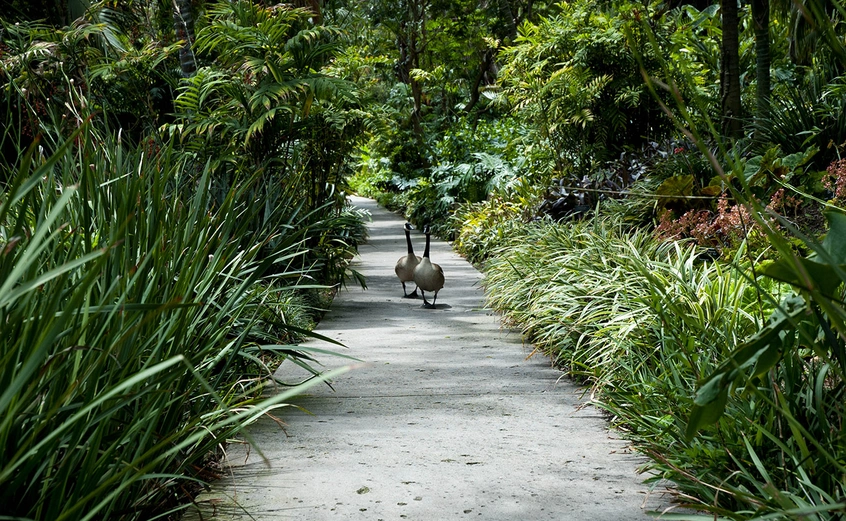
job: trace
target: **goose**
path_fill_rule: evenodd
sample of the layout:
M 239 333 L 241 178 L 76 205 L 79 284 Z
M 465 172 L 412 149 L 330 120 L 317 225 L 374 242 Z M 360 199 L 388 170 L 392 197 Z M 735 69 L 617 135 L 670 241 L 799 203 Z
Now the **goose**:
M 424 302 L 423 307 L 429 309 L 434 309 L 438 291 L 443 288 L 445 279 L 442 268 L 437 264 L 430 262 L 430 237 L 431 233 L 429 225 L 425 225 L 423 231 L 426 237 L 426 244 L 424 254 L 420 262 L 414 270 L 413 277 L 414 282 L 421 291 Z M 435 293 L 431 304 L 426 300 L 425 291 L 431 291 Z
M 407 245 L 408 254 L 399 259 L 395 267 L 395 273 L 402 283 L 404 298 L 417 298 L 417 290 L 416 286 L 412 293 L 408 294 L 406 290 L 406 282 L 412 282 L 414 279 L 414 272 L 421 259 L 420 257 L 414 255 L 413 248 L 410 236 L 410 232 L 413 228 L 411 224 L 406 222 L 404 226 Z

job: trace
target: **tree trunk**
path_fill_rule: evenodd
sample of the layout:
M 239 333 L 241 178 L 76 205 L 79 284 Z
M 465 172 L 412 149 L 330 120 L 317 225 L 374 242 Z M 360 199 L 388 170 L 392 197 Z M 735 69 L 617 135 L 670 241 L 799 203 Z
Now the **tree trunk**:
M 722 129 L 725 136 L 736 138 L 742 135 L 739 59 L 739 28 L 737 0 L 721 0 L 720 5 L 722 25 L 721 68 L 721 82 L 720 86 L 722 113 Z
M 396 7 L 397 13 L 395 34 L 399 57 L 395 70 L 399 81 L 409 86 L 413 101 L 411 120 L 415 136 L 422 144 L 423 138 L 422 115 L 422 108 L 424 97 L 423 86 L 410 71 L 421 68 L 427 44 L 425 28 L 428 0 L 409 0 L 405 2 L 401 2 Z M 392 12 L 390 16 L 396 16 Z
M 193 51 L 194 35 L 194 30 L 193 15 L 191 7 L 191 0 L 173 0 L 174 10 L 173 15 L 175 32 L 178 40 L 183 42 L 179 52 L 180 61 L 180 65 L 183 76 L 188 77 L 192 76 L 196 71 L 196 58 Z
M 498 5 L 500 16 L 505 20 L 509 39 L 512 40 L 517 36 L 517 18 L 515 15 L 509 0 L 499 0 Z
M 418 81 L 412 78 L 410 83 L 412 94 L 413 102 L 412 123 L 415 134 L 421 142 L 423 137 L 422 118 L 422 87 Z
M 68 0 L 67 4 L 68 18 L 68 22 L 69 24 L 80 17 L 84 16 L 84 15 L 90 4 L 89 0 Z
M 751 5 L 756 47 L 756 123 L 760 123 L 768 115 L 771 83 L 770 78 L 770 67 L 771 63 L 769 25 L 769 0 L 752 0 Z
M 532 0 L 528 0 L 526 8 L 522 17 L 522 20 L 526 20 L 533 21 L 532 10 L 534 1 Z
M 306 8 L 312 11 L 314 15 L 312 18 L 312 22 L 316 25 L 320 25 L 322 22 L 322 11 L 320 3 L 320 0 L 297 0 L 294 4 L 298 7 Z
M 410 3 L 412 19 L 409 25 L 410 29 L 408 52 L 409 70 L 414 69 L 419 69 L 422 55 L 426 45 L 424 29 L 425 25 L 426 4 L 425 0 L 415 0 Z M 412 125 L 417 138 L 422 142 L 423 137 L 422 118 L 422 104 L 423 92 L 422 85 L 410 74 L 410 84 L 413 100 Z
M 480 90 L 487 74 L 491 67 L 495 52 L 494 50 L 488 48 L 484 53 L 477 76 L 470 93 L 470 100 L 465 109 L 468 114 L 473 110 L 480 99 Z

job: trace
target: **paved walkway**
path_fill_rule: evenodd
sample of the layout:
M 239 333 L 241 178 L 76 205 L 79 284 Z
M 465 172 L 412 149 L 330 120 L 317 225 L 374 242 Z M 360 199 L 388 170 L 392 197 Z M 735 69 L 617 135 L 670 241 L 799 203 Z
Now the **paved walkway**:
M 361 247 L 357 268 L 368 278 L 368 290 L 352 287 L 340 293 L 317 331 L 346 345 L 345 353 L 369 362 L 335 380 L 333 391 L 322 384 L 295 401 L 309 413 L 283 408 L 286 434 L 272 421 L 259 422 L 250 432 L 272 464 L 268 468 L 258 456 L 234 449 L 230 454 L 232 475 L 214 484 L 214 492 L 199 497 L 204 519 L 308 520 L 417 520 L 476 519 L 494 521 L 618 521 L 648 519 L 643 504 L 655 509 L 656 494 L 646 503 L 647 488 L 634 470 L 642 460 L 628 450 L 627 444 L 610 434 L 600 413 L 593 407 L 581 407 L 580 391 L 539 356 L 527 359 L 530 350 L 518 335 L 502 328 L 496 316 L 484 309 L 480 274 L 444 242 L 433 240 L 431 258 L 443 267 L 447 281 L 434 310 L 421 309 L 422 300 L 402 299 L 402 289 L 392 270 L 398 258 L 406 253 L 402 219 L 364 198 L 353 198 L 353 204 L 371 211 L 370 240 Z M 424 236 L 417 230 L 412 235 L 417 255 L 422 255 Z M 344 360 L 321 357 L 327 368 L 344 365 Z M 340 350 L 330 344 L 311 342 L 315 346 Z

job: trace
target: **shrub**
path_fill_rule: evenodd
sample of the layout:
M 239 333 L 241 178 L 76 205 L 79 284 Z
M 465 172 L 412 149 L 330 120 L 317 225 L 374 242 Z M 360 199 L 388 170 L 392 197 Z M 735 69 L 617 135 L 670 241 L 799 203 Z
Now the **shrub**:
M 755 274 L 742 264 L 742 252 L 733 260 L 741 269 L 727 269 L 718 262 L 703 262 L 697 249 L 677 243 L 660 243 L 644 232 L 631 233 L 601 220 L 562 224 L 539 222 L 523 227 L 487 261 L 485 283 L 489 305 L 499 310 L 543 352 L 590 384 L 594 403 L 611 413 L 613 420 L 653 461 L 644 468 L 675 483 L 685 504 L 730 519 L 750 519 L 760 515 L 835 520 L 842 510 L 842 431 L 829 428 L 842 418 L 843 379 L 835 359 L 842 350 L 842 339 L 831 337 L 832 349 L 818 349 L 808 342 L 822 331 L 812 326 L 815 314 L 801 313 L 793 299 L 776 307 L 776 302 L 790 294 L 790 287 Z M 750 371 L 755 365 L 726 362 L 743 348 L 762 355 L 754 380 L 736 379 L 737 391 L 727 394 L 722 418 L 696 437 L 687 437 L 689 411 L 697 409 L 696 388 L 705 378 L 740 366 Z M 765 339 L 797 342 L 795 350 L 785 351 L 780 363 L 760 349 Z M 771 327 L 760 329 L 769 314 Z M 799 321 L 794 331 L 787 316 Z M 834 248 L 834 237 L 826 243 Z
M 171 146 L 165 144 L 156 156 L 146 156 L 143 148 L 128 147 L 86 125 L 57 148 L 56 155 L 38 160 L 35 145 L 19 156 L 0 206 L 0 360 L 5 368 L 0 383 L 0 438 L 4 447 L 0 473 L 0 501 L 7 515 L 35 519 L 146 518 L 177 508 L 194 482 L 210 478 L 203 463 L 228 438 L 266 412 L 280 406 L 288 394 L 273 393 L 273 381 L 263 359 L 269 352 L 297 359 L 307 367 L 309 356 L 304 349 L 288 345 L 296 303 L 276 303 L 276 295 L 301 283 L 308 274 L 296 260 L 305 254 L 302 238 L 308 230 L 248 229 L 254 209 L 246 184 L 232 190 L 219 206 L 211 200 L 209 170 L 194 178 Z M 277 246 L 270 251 L 263 246 L 273 238 Z
M 830 191 L 832 202 L 841 206 L 846 206 L 846 160 L 841 159 L 831 163 L 826 170 L 827 175 L 823 179 L 823 186 Z
M 462 205 L 455 212 L 451 220 L 456 231 L 456 239 L 453 245 L 455 249 L 473 263 L 480 263 L 495 251 L 509 243 L 510 241 L 524 225 L 524 210 L 521 205 L 505 201 L 501 196 L 494 196 L 488 200 L 479 203 Z

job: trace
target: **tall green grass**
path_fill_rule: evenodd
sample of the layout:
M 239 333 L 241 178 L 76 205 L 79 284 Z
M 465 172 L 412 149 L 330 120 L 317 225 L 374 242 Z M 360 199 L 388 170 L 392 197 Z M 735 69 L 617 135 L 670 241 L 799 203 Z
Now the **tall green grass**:
M 844 426 L 846 379 L 846 219 L 843 209 L 827 204 L 828 230 L 822 242 L 803 235 L 790 222 L 763 205 L 744 174 L 746 163 L 741 157 L 740 145 L 719 135 L 708 119 L 698 129 L 687 103 L 706 115 L 702 98 L 683 99 L 673 77 L 692 82 L 691 76 L 674 63 L 661 60 L 661 81 L 643 74 L 654 96 L 673 100 L 663 105 L 681 132 L 693 139 L 738 203 L 744 205 L 772 247 L 774 263 L 753 264 L 755 277 L 750 276 L 765 307 L 765 324 L 735 344 L 716 363 L 698 376 L 693 402 L 683 429 L 682 447 L 709 447 L 716 453 L 727 453 L 727 465 L 698 468 L 678 449 L 655 457 L 690 492 L 693 502 L 713 515 L 708 518 L 832 520 L 846 517 L 846 430 Z M 831 53 L 828 66 L 841 67 L 846 56 L 842 43 L 835 36 L 835 23 L 821 3 L 811 0 L 803 14 L 825 37 Z M 818 124 L 803 133 L 816 133 L 830 113 L 817 113 Z M 784 188 L 804 197 L 806 191 L 778 181 Z M 641 24 L 656 49 L 659 45 L 646 24 Z M 717 151 L 708 148 L 702 134 L 718 145 Z M 772 284 L 782 284 L 778 291 L 772 291 Z M 833 3 L 842 12 L 842 4 Z
M 119 137 L 85 123 L 67 140 L 35 142 L 2 168 L 8 182 L 0 193 L 0 396 L 0 519 L 153 519 L 178 509 L 198 483 L 213 477 L 206 459 L 246 425 L 276 407 L 301 387 L 281 394 L 270 376 L 266 356 L 273 353 L 311 368 L 312 352 L 285 343 L 286 333 L 297 329 L 286 320 L 282 303 L 294 288 L 316 283 L 311 277 L 315 261 L 303 262 L 310 229 L 328 226 L 322 221 L 299 222 L 290 206 L 280 205 L 278 218 L 268 221 L 263 208 L 248 197 L 255 179 L 234 182 L 221 199 L 212 199 L 216 182 L 208 168 L 192 164 L 165 142 L 159 150 L 122 144 Z
M 789 298 L 791 286 L 752 272 L 742 249 L 732 266 L 703 261 L 697 249 L 678 243 L 658 243 L 647 232 L 630 231 L 600 218 L 589 222 L 559 224 L 546 221 L 522 228 L 487 260 L 485 281 L 489 305 L 503 312 L 540 350 L 589 385 L 593 402 L 609 412 L 613 421 L 652 461 L 643 469 L 652 471 L 655 480 L 668 479 L 676 484 L 679 502 L 710 514 L 670 514 L 669 519 L 836 519 L 843 514 L 843 380 L 831 359 L 812 346 L 784 352 L 779 364 L 757 379 L 739 380 L 737 390 L 727 397 L 724 414 L 694 438 L 686 433 L 701 381 L 720 370 L 739 348 L 758 337 L 782 298 Z M 786 342 L 799 342 L 800 334 L 784 336 Z M 824 331 L 812 328 L 808 332 L 818 336 Z
M 588 222 L 561 224 L 546 222 L 529 227 L 510 244 L 496 251 L 486 265 L 486 285 L 490 304 L 521 326 L 540 350 L 553 355 L 559 364 L 567 366 L 604 388 L 614 381 L 620 371 L 629 372 L 619 365 L 621 358 L 645 355 L 644 363 L 654 356 L 659 341 L 671 343 L 675 349 L 687 349 L 692 339 L 706 341 L 718 353 L 727 351 L 735 340 L 755 330 L 760 320 L 749 310 L 759 304 L 743 279 L 713 263 L 701 262 L 695 247 L 657 241 L 647 232 L 629 230 L 601 220 Z M 672 341 L 655 329 L 655 323 L 673 329 Z

